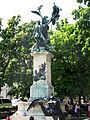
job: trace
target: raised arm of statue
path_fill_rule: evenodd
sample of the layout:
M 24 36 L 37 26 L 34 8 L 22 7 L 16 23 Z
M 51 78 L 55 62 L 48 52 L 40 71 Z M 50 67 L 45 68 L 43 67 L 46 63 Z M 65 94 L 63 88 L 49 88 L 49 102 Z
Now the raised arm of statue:
M 42 18 L 41 9 L 43 6 L 44 5 L 40 5 L 37 10 L 38 11 L 32 11 L 30 12 L 34 13 L 38 15 Z

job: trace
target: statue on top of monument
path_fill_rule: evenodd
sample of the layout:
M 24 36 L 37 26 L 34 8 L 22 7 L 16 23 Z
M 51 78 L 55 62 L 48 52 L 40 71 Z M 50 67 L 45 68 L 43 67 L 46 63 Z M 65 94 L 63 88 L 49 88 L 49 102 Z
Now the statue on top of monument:
M 32 38 L 34 38 L 36 42 L 33 46 L 32 48 L 32 52 L 37 51 L 35 52 L 49 51 L 49 46 L 50 42 L 48 30 L 49 30 L 49 25 L 51 21 L 54 26 L 55 23 L 57 19 L 58 21 L 60 14 L 59 16 L 59 11 L 62 9 L 59 9 L 59 7 L 55 5 L 55 4 L 54 2 L 53 11 L 50 19 L 49 20 L 47 16 L 42 16 L 41 11 L 41 7 L 42 9 L 43 5 L 40 5 L 37 10 L 38 11 L 31 11 L 31 12 L 36 14 L 40 16 L 41 18 L 41 22 L 40 20 L 36 21 L 36 24 L 34 33 Z

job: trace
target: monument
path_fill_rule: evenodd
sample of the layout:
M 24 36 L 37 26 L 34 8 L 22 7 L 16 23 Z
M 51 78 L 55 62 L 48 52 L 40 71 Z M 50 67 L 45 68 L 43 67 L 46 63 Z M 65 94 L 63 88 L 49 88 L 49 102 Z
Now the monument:
M 37 21 L 36 24 L 35 30 L 32 38 L 34 38 L 36 42 L 33 46 L 32 49 L 31 54 L 33 57 L 33 84 L 30 89 L 30 99 L 45 98 L 49 98 L 54 91 L 54 89 L 51 84 L 51 60 L 53 57 L 53 56 L 50 52 L 50 45 L 49 47 L 50 41 L 48 32 L 49 28 L 49 24 L 51 21 L 54 26 L 55 23 L 57 19 L 58 21 L 60 14 L 59 16 L 59 11 L 60 11 L 59 7 L 54 4 L 56 3 L 54 3 L 52 15 L 50 19 L 49 20 L 47 16 L 42 16 L 41 12 L 41 8 L 44 6 L 40 5 L 37 10 L 38 11 L 31 11 L 31 12 L 40 16 L 41 17 L 41 21 Z
M 18 105 L 18 110 L 14 115 L 10 117 L 11 119 L 12 120 L 21 120 L 19 119 L 25 120 L 29 120 L 30 116 L 33 116 L 35 120 L 53 120 L 52 116 L 46 116 L 42 110 L 41 108 L 40 101 L 46 101 L 44 100 L 50 98 L 50 96 L 54 93 L 54 89 L 51 82 L 51 61 L 53 57 L 53 56 L 50 51 L 52 47 L 50 47 L 50 41 L 48 32 L 49 28 L 49 24 L 52 23 L 54 26 L 55 22 L 59 19 L 59 11 L 62 9 L 58 9 L 60 8 L 54 4 L 52 14 L 50 19 L 49 20 L 47 16 L 42 16 L 41 12 L 41 8 L 44 6 L 40 5 L 37 10 L 38 11 L 30 11 L 33 13 L 41 17 L 41 22 L 40 20 L 36 21 L 36 25 L 35 28 L 34 33 L 31 39 L 35 39 L 35 43 L 32 47 L 31 54 L 33 58 L 33 83 L 31 87 L 30 85 L 30 98 L 28 102 L 19 102 Z M 48 106 L 48 105 L 49 104 L 45 105 Z

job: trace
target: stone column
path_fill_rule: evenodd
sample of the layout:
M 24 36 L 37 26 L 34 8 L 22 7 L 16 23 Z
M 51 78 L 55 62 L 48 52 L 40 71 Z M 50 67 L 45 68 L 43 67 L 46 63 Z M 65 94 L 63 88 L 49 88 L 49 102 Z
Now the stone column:
M 53 57 L 53 55 L 49 52 L 34 52 L 31 54 L 33 57 L 33 76 L 35 76 L 35 71 L 39 72 L 39 71 L 41 64 L 44 64 L 44 62 L 46 67 L 45 68 L 45 81 L 44 79 L 40 79 L 37 81 L 33 81 L 33 84 L 30 88 L 30 98 L 37 99 L 35 98 L 39 98 L 50 97 L 52 95 L 50 94 L 54 92 L 54 89 L 51 83 L 51 60 Z

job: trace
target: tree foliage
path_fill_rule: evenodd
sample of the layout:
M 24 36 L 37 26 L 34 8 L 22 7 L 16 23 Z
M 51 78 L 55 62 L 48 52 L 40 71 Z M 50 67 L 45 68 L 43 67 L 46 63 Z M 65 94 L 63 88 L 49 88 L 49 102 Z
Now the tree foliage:
M 67 95 L 67 96 L 71 96 L 74 97 L 76 92 L 75 87 L 75 75 L 76 77 L 74 70 L 75 66 L 75 62 L 74 64 L 76 58 L 75 54 L 75 50 L 73 48 L 75 47 L 74 32 L 75 28 L 74 25 L 69 25 L 67 19 L 61 21 L 60 25 L 57 26 L 57 30 L 53 35 L 51 39 L 53 40 L 54 44 L 56 47 L 56 48 L 53 54 L 54 54 L 55 57 L 53 62 L 52 65 L 52 80 L 54 80 L 53 85 L 58 94 L 58 96 L 63 97 Z
M 54 54 L 55 57 L 52 63 L 52 82 L 56 92 L 58 93 L 58 96 L 62 97 L 67 96 L 74 97 L 78 95 L 87 95 L 90 87 L 90 81 L 89 83 L 90 74 L 89 76 L 90 68 L 90 40 L 89 42 L 90 36 L 90 29 L 89 31 L 90 24 L 87 18 L 86 20 L 80 16 L 79 20 L 74 24 L 73 25 L 69 24 L 68 23 L 67 19 L 63 20 L 62 19 L 60 24 L 57 24 L 57 31 L 53 33 L 52 37 L 51 38 L 52 42 L 56 47 L 56 48 L 53 54 Z M 86 19 L 88 15 L 89 14 L 87 14 Z M 81 11 L 82 13 L 84 12 L 82 11 Z
M 18 95 L 22 94 L 22 96 L 25 96 L 25 94 L 29 96 L 29 87 L 32 82 L 32 59 L 30 54 L 31 50 L 32 43 L 35 41 L 30 41 L 30 39 L 32 35 L 34 28 L 33 30 L 34 24 L 34 23 L 32 20 L 30 23 L 26 23 L 22 25 L 19 25 L 20 20 L 20 16 L 13 16 L 8 22 L 8 27 L 5 27 L 7 28 L 1 30 L 1 35 L 0 48 L 0 72 L 0 81 L 2 81 L 1 88 L 6 82 L 10 88 L 13 84 L 14 82 L 14 85 L 18 83 L 18 85 L 14 86 L 14 90 L 12 86 L 12 88 L 10 94 L 14 93 L 12 94 L 16 95 L 14 94 Z M 15 88 L 18 89 L 17 92 L 18 93 L 12 92 L 15 91 Z

